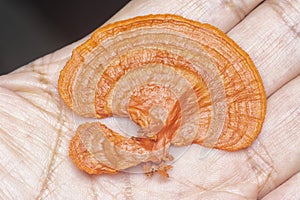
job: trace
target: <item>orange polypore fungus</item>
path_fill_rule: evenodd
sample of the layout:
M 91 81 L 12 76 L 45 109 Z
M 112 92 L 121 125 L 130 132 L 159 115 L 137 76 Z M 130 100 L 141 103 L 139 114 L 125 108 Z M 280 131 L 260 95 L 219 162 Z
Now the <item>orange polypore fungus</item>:
M 247 148 L 255 139 L 261 130 L 266 108 L 266 98 L 262 81 L 257 70 L 247 53 L 242 50 L 238 45 L 218 29 L 208 24 L 203 24 L 175 15 L 166 14 L 164 15 L 151 15 L 133 18 L 107 25 L 94 32 L 90 39 L 74 50 L 70 59 L 62 70 L 59 78 L 58 87 L 61 97 L 70 108 L 79 115 L 86 117 L 103 118 L 113 116 L 128 117 L 141 127 L 140 135 L 135 137 L 126 137 L 115 132 L 100 122 L 86 123 L 79 126 L 70 144 L 70 156 L 78 168 L 91 174 L 114 173 L 143 163 L 148 175 L 156 171 L 163 175 L 167 176 L 166 171 L 172 168 L 163 162 L 173 157 L 169 153 L 170 145 L 183 146 L 194 143 L 208 147 L 231 151 Z M 148 164 L 153 162 L 157 167 Z

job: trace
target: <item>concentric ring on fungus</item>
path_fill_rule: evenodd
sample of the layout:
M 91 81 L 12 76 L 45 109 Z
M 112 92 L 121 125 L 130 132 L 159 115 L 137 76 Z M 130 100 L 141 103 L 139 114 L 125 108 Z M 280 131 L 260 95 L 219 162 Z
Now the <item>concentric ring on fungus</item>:
M 266 98 L 262 82 L 258 72 L 250 58 L 238 45 L 218 29 L 208 24 L 203 24 L 175 15 L 166 14 L 143 16 L 125 20 L 104 26 L 93 33 L 90 39 L 80 46 L 73 50 L 72 56 L 60 74 L 58 87 L 61 97 L 70 108 L 78 114 L 85 117 L 104 118 L 113 116 L 128 117 L 141 127 L 139 136 L 126 137 L 115 132 L 100 122 L 86 123 L 79 126 L 70 144 L 70 156 L 78 168 L 91 174 L 114 173 L 143 163 L 145 171 L 149 175 L 156 171 L 166 176 L 170 166 L 164 165 L 165 161 L 173 157 L 169 154 L 170 145 L 181 146 L 186 146 L 193 143 L 223 150 L 234 151 L 248 147 L 253 142 L 260 132 L 264 120 L 266 105 Z

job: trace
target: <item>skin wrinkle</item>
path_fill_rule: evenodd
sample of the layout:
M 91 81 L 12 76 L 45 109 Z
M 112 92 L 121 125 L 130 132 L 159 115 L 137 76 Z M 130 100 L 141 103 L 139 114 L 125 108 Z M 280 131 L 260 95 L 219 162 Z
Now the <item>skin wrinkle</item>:
M 285 121 L 286 126 L 289 127 L 290 127 L 291 131 L 292 130 L 294 129 L 297 130 L 295 126 L 297 125 L 295 124 L 297 123 L 293 123 L 293 121 L 298 119 L 299 122 L 300 115 L 299 112 L 300 114 L 300 109 L 299 107 L 297 108 L 291 113 L 289 113 L 289 117 L 288 115 Z M 290 143 L 294 141 L 290 141 L 288 142 L 286 143 L 285 146 L 282 147 L 287 147 L 293 144 Z M 287 139 L 286 140 L 288 141 L 288 134 L 287 137 L 286 135 Z M 289 125 L 290 123 L 291 125 L 291 126 Z M 292 126 L 293 124 L 294 126 Z M 282 127 L 281 128 L 282 130 Z
M 111 186 L 112 185 L 111 182 L 107 181 L 106 185 L 101 185 L 104 183 L 97 184 L 98 188 L 100 188 L 100 191 L 106 192 L 106 195 L 107 193 L 110 197 L 114 197 L 114 195 L 108 190 Z M 94 188 L 97 189 L 97 187 Z
M 179 9 L 175 10 L 174 9 L 174 14 L 183 15 L 184 15 L 188 12 L 192 12 L 191 11 L 195 14 L 194 18 L 196 19 L 200 19 L 207 14 L 208 10 L 204 8 L 207 7 L 204 5 L 211 3 L 211 1 L 209 0 L 207 0 L 203 2 L 199 1 L 180 1 L 182 2 L 177 5 L 180 5 Z M 185 4 L 182 3 L 185 2 Z M 198 11 L 201 10 L 201 12 Z M 195 12 L 192 11 L 194 10 Z
M 7 134 L 5 134 L 7 137 L 4 136 L 4 139 L 1 139 L 2 142 L 0 143 L 2 144 L 6 147 L 13 152 L 14 152 L 15 157 L 20 157 L 20 155 L 25 155 L 26 158 L 28 158 L 28 160 L 36 160 L 37 158 L 32 157 L 32 156 L 26 149 L 22 148 L 22 145 L 17 143 L 18 142 L 11 142 L 13 138 L 11 135 Z M 30 162 L 29 164 L 31 164 Z
M 300 114 L 300 107 L 296 107 L 293 111 L 287 114 L 289 115 L 286 115 L 286 117 L 282 119 L 281 123 L 279 123 L 277 127 L 278 127 L 277 130 L 279 130 L 283 128 L 279 126 L 281 125 L 279 124 L 286 124 L 287 127 L 291 127 L 291 129 L 293 129 L 297 127 L 289 126 L 289 124 L 296 126 L 296 125 L 297 124 L 293 123 L 293 121 L 298 119 L 299 122 Z M 292 144 L 289 143 L 286 143 L 285 146 L 287 147 Z M 286 138 L 283 139 L 286 139 L 288 142 L 288 137 L 290 136 L 286 135 Z M 280 144 L 282 144 L 281 142 Z
M 170 200 L 170 195 L 172 194 L 168 193 L 170 194 L 167 194 L 163 191 L 158 191 L 160 192 L 156 191 L 151 191 L 146 187 L 145 189 L 141 189 L 141 191 L 145 192 L 143 193 L 148 193 L 153 194 L 153 197 L 157 199 L 158 198 L 160 197 L 158 196 L 165 196 L 167 198 L 168 196 Z
M 43 121 L 51 126 L 53 126 L 50 122 L 49 117 L 46 116 L 49 116 L 53 118 L 51 119 L 55 119 L 56 117 L 55 113 L 51 113 L 50 111 L 44 109 L 43 107 L 36 104 L 35 104 L 27 98 L 23 97 L 22 93 L 18 92 L 15 93 L 19 93 L 21 98 L 22 98 L 32 106 L 37 109 L 41 111 L 40 114 L 41 114 L 41 118 L 39 119 L 43 119 Z M 44 106 L 47 107 L 47 106 L 48 105 Z M 45 143 L 44 145 L 46 145 Z
M 43 196 L 39 198 L 35 198 L 38 199 L 48 199 L 50 196 L 50 199 L 54 197 L 55 197 L 55 193 L 57 189 L 63 185 L 65 184 L 61 184 L 59 185 L 55 186 L 57 187 L 48 188 L 45 190 Z M 63 198 L 63 199 L 67 199 L 65 198 L 67 197 Z M 62 198 L 62 195 L 61 196 Z
M 8 197 L 4 191 L 0 188 L 0 196 L 5 199 L 12 199 L 12 197 Z
M 240 194 L 235 193 L 227 191 L 225 191 L 221 190 L 221 191 L 216 190 L 212 192 L 220 192 L 224 195 L 223 193 L 231 195 L 238 198 L 240 200 L 240 199 L 244 199 L 248 200 L 250 198 L 247 198 L 247 197 Z
M 261 199 L 264 200 L 278 200 L 287 199 L 285 200 L 294 199 L 300 199 L 299 187 L 300 183 L 300 173 L 298 172 L 293 176 L 286 182 L 279 186 L 273 191 Z
M 185 190 L 181 192 L 177 195 L 175 196 L 179 197 L 176 199 L 182 199 L 186 197 L 188 197 L 188 195 L 190 195 L 198 192 L 198 191 L 203 193 L 204 192 L 206 191 L 202 189 L 204 188 L 201 188 L 201 186 L 198 186 L 192 183 L 190 184 L 192 185 L 187 185 L 187 183 L 188 181 L 184 182 L 185 183 L 181 182 L 182 185 L 186 185 L 184 186 L 189 188 L 189 190 Z M 180 183 L 179 179 L 178 181 L 177 179 L 176 181 Z M 163 196 L 164 194 L 162 193 L 161 195 Z
M 11 172 L 17 167 L 17 164 L 13 167 L 8 170 L 5 170 L 8 168 L 3 167 L 9 165 L 10 162 L 9 161 L 3 165 L 1 164 L 0 163 L 1 169 L 2 172 L 6 171 L 5 172 L 0 178 L 0 180 L 4 180 L 5 177 L 10 176 L 11 176 Z M 0 128 L 0 132 L 1 134 L 6 132 L 4 130 Z M 8 140 L 2 140 L 2 143 L 0 144 L 4 144 L 5 141 L 10 141 Z M 16 152 L 15 155 L 17 156 Z
M 0 128 L 1 133 L 2 131 L 2 136 L 5 137 L 4 141 L 1 137 L 2 144 L 6 144 L 6 147 L 11 149 L 11 152 L 14 153 L 15 157 L 20 157 L 20 155 L 25 156 L 26 154 L 26 158 L 31 158 L 27 160 L 35 160 L 39 159 L 37 157 L 33 157 L 28 151 L 26 151 L 21 144 L 21 142 L 19 143 L 18 144 L 16 140 L 14 140 L 13 136 L 2 129 Z M 6 114 L 7 117 L 11 116 L 10 114 L 3 111 L 1 112 L 2 118 L 3 120 L 4 118 L 2 117 Z M 23 122 L 29 125 L 30 127 L 30 125 L 27 121 L 21 120 Z M 26 163 L 29 165 L 32 163 Z M 37 141 L 36 144 L 39 144 Z M 16 123 L 18 122 L 16 121 L 15 121 Z M 40 140 L 35 140 L 38 141 Z M 15 142 L 10 142 L 13 141 Z
M 124 179 L 123 177 L 125 183 L 124 190 L 124 196 L 126 200 L 131 200 L 135 199 L 133 197 L 132 189 L 132 185 L 131 183 L 129 174 L 125 173 L 124 175 Z
M 226 184 L 230 184 L 231 181 L 235 182 L 234 181 L 237 176 L 236 174 L 235 176 L 229 177 L 223 181 L 219 184 L 211 188 L 210 187 L 210 191 L 219 191 L 223 188 L 221 187 L 224 187 L 226 188 Z M 232 194 L 234 194 L 233 192 Z M 225 193 L 225 190 L 224 191 Z
M 199 184 L 196 184 L 192 182 L 187 179 L 183 179 L 185 178 L 183 177 L 179 179 L 171 178 L 178 182 L 186 186 L 186 187 L 190 187 L 192 186 L 196 189 L 202 191 L 208 191 L 208 187 L 207 189 L 206 187 Z M 185 180 L 185 182 L 182 181 Z
M 197 2 L 190 2 L 188 0 L 186 4 L 187 6 L 192 4 L 193 6 L 186 7 L 184 6 L 180 7 L 179 9 L 174 12 L 174 14 L 183 15 L 187 12 L 187 11 L 192 9 L 197 10 L 201 9 L 203 11 L 199 12 L 196 12 L 198 15 L 194 17 L 201 19 L 206 13 L 207 15 L 208 10 L 204 8 L 206 7 L 202 5 L 207 3 L 208 5 L 209 1 L 205 1 L 205 2 L 201 4 L 201 2 L 199 2 L 198 6 L 197 4 L 196 6 Z
M 62 186 L 66 186 L 67 188 L 68 182 L 69 182 L 73 181 L 71 179 L 67 179 L 67 180 L 63 182 L 64 183 L 57 185 L 56 183 L 55 187 L 48 187 L 44 190 L 44 193 L 42 197 L 38 199 L 46 199 L 48 197 L 53 197 L 55 196 L 55 192 L 60 188 L 62 188 Z M 55 174 L 56 168 L 57 170 L 59 166 L 60 167 L 61 163 L 62 165 L 64 161 L 62 159 L 59 163 L 58 162 L 54 168 L 53 166 L 53 169 L 51 173 L 52 177 L 55 178 Z M 63 198 L 64 199 L 68 198 L 67 197 L 67 196 Z M 62 195 L 58 195 L 61 197 L 62 197 Z M 50 186 L 50 184 L 48 185 Z M 53 182 L 52 183 L 53 185 Z
M 7 172 L 7 174 L 6 175 L 1 177 L 1 180 L 4 180 L 4 177 L 8 178 L 8 179 L 12 179 L 14 180 L 9 182 L 18 182 L 18 184 L 25 184 L 25 186 L 28 192 L 29 189 L 32 189 L 30 185 L 29 187 L 28 183 L 27 185 L 26 182 L 21 182 L 17 179 L 11 175 L 11 173 L 17 166 L 14 167 L 9 170 L 5 172 Z M 8 194 L 12 194 L 10 196 L 10 198 L 7 196 L 8 197 L 4 199 L 13 199 L 14 199 L 14 195 L 11 193 Z M 3 190 L 3 192 L 5 195 L 1 195 L 1 198 L 3 198 L 7 193 L 6 194 Z M 5 169 L 7 167 L 5 167 L 1 165 L 2 166 L 0 167 Z M 23 187 L 23 193 L 25 189 Z M 9 183 L 7 180 L 7 185 Z M 19 197 L 21 197 L 20 194 Z M 5 179 L 6 181 L 7 179 Z M 13 189 L 15 189 L 14 187 Z
M 218 192 L 227 193 L 238 197 L 247 198 L 244 195 L 228 191 L 227 191 L 223 189 L 222 188 L 224 185 L 226 189 L 226 184 L 229 183 L 230 185 L 230 181 L 235 179 L 234 175 L 233 177 L 228 177 L 225 181 L 219 182 L 221 183 L 214 186 L 215 187 L 210 187 L 208 191 L 208 189 L 205 189 L 205 192 L 203 187 L 201 187 L 199 189 L 200 189 L 199 192 L 201 191 L 204 196 L 206 191 L 207 194 L 208 193 L 214 192 Z M 198 187 L 196 184 L 195 187 L 197 187 L 198 188 Z M 238 183 L 241 184 L 241 183 L 242 182 Z M 193 191 L 194 193 L 194 190 Z
M 236 5 L 233 1 L 234 0 L 225 0 L 225 1 L 221 3 L 223 5 L 227 7 L 233 11 L 233 14 L 234 12 L 236 16 L 239 20 L 240 21 L 246 16 L 247 12 L 243 10 L 244 2 L 241 0 L 242 1 L 239 1 L 243 3 L 239 6 Z
M 265 2 L 270 5 L 270 6 L 278 15 L 284 23 L 288 26 L 291 31 L 291 32 L 295 34 L 295 37 L 300 37 L 300 23 L 299 21 L 295 21 L 288 15 L 291 11 L 292 10 L 293 12 L 291 13 L 297 13 L 297 15 L 300 15 L 300 10 L 291 3 L 297 1 L 289 0 L 282 1 L 274 0 L 269 0 Z M 286 11 L 287 8 L 289 11 Z M 288 13 L 286 12 L 290 12 Z
M 267 149 L 258 139 L 256 143 L 261 147 L 258 152 L 257 147 L 255 147 L 255 148 L 251 146 L 246 151 L 247 161 L 250 167 L 250 168 L 256 176 L 256 180 L 258 184 L 258 193 L 262 189 L 269 179 L 272 179 L 272 173 L 277 170 L 275 170 L 274 165 L 272 158 L 268 152 Z M 261 155 L 264 153 L 266 156 Z
M 191 181 L 190 181 L 184 177 L 180 176 L 176 177 L 170 177 L 171 180 L 186 186 L 186 187 L 191 188 L 192 185 L 193 187 L 194 188 L 198 191 L 199 190 L 201 192 L 207 192 L 211 190 L 211 188 L 208 188 L 199 184 L 200 183 L 195 183 Z M 222 157 L 218 157 L 219 160 Z M 192 190 L 194 191 L 194 189 Z
M 109 179 L 109 176 L 103 175 L 105 178 L 105 180 L 102 179 L 102 177 L 94 176 L 92 176 L 92 180 L 93 180 L 95 184 L 94 185 L 95 188 L 94 188 L 97 193 L 97 197 L 100 197 L 97 199 L 108 199 L 107 195 L 108 196 L 112 199 L 116 199 L 116 200 L 121 198 L 124 199 L 124 195 L 122 194 L 123 188 L 117 187 L 116 188 L 116 184 L 114 184 L 113 180 Z M 124 183 L 122 179 L 122 176 L 125 174 L 119 174 L 120 178 L 119 176 L 118 182 L 120 182 Z M 118 192 L 113 193 L 109 190 L 113 188 L 117 189 Z M 105 192 L 105 195 L 99 193 L 102 193 Z
M 16 163 L 16 165 L 8 170 L 4 170 L 7 172 L 3 177 L 2 175 L 0 180 L 4 180 L 5 177 L 12 178 L 14 182 L 18 182 L 19 185 L 22 185 L 22 188 L 20 188 L 24 191 L 22 192 L 25 192 L 25 188 L 28 190 L 26 192 L 30 189 L 32 189 L 32 186 L 31 186 L 27 183 L 26 182 L 24 179 L 20 180 L 21 179 L 13 179 L 14 177 L 13 175 L 12 177 L 13 172 L 18 165 Z M 6 167 L 5 167 L 2 165 L 1 164 L 1 168 L 6 169 L 8 168 Z M 25 186 L 24 188 L 24 183 L 25 185 Z M 6 164 L 5 166 L 7 166 Z M 12 197 L 11 199 L 13 199 Z
M 236 192 L 235 194 L 234 191 L 230 191 L 226 190 L 230 184 L 231 183 L 235 183 L 236 182 L 236 178 L 240 179 L 238 174 L 237 175 L 228 177 L 228 178 L 224 180 L 218 184 L 214 186 L 209 188 L 210 189 L 206 189 L 207 194 L 208 193 L 217 192 L 227 193 L 235 196 L 240 197 L 246 198 L 246 196 Z M 245 181 L 241 182 L 239 180 L 239 186 L 242 183 L 247 183 L 246 179 Z M 224 187 L 224 189 L 221 188 Z M 232 184 L 234 185 L 236 184 Z M 229 185 L 226 185 L 227 184 Z
M 223 196 L 225 192 L 225 194 L 230 194 L 232 199 L 232 196 L 237 197 L 239 199 L 248 199 L 248 198 L 241 194 L 237 194 L 229 191 L 223 190 L 216 190 L 218 189 L 204 191 L 202 190 L 196 190 L 196 191 L 191 189 L 188 193 L 183 193 L 183 195 L 175 199 L 190 199 L 194 196 L 197 199 L 205 199 L 208 197 L 206 196 L 211 196 L 213 194 L 220 195 L 218 196 Z M 215 199 L 215 198 L 216 197 L 212 198 Z
M 40 199 L 44 196 L 45 192 L 47 196 L 48 195 L 46 192 L 48 189 L 48 185 L 51 183 L 54 176 L 51 175 L 55 172 L 54 171 L 53 167 L 54 167 L 57 160 L 56 161 L 56 156 L 58 149 L 59 147 L 60 149 L 61 144 L 62 126 L 61 126 L 57 132 L 57 136 L 54 148 L 53 147 L 53 152 L 48 166 L 47 166 L 45 174 L 46 174 L 44 179 L 42 182 L 41 188 L 40 191 L 35 199 Z M 63 119 L 61 117 L 59 121 L 60 123 L 58 124 L 63 124 L 61 120 Z
M 295 107 L 295 109 L 290 113 L 286 114 L 286 118 L 281 118 L 280 120 L 282 121 L 278 121 L 276 125 L 274 126 L 273 126 L 275 130 L 281 129 L 280 128 L 281 124 L 284 124 L 287 118 L 288 119 L 291 121 L 294 120 L 289 116 L 293 116 L 291 114 L 295 112 L 298 113 L 300 109 L 300 107 Z M 285 84 L 278 89 L 278 90 L 282 89 L 285 85 L 287 85 L 291 82 L 296 81 L 300 76 L 299 74 L 298 76 L 297 76 L 294 78 L 290 80 Z M 267 98 L 269 99 L 273 98 L 272 97 L 277 95 L 276 92 L 274 93 Z M 283 98 L 289 98 L 292 96 L 286 96 Z M 297 103 L 296 101 L 295 104 Z
M 56 152 L 54 148 L 53 153 L 50 164 L 52 165 L 50 166 L 49 164 L 46 172 L 46 176 L 42 185 L 42 187 L 39 194 L 36 198 L 37 199 L 44 199 L 52 194 L 54 194 L 54 191 L 60 187 L 67 184 L 73 180 L 70 179 L 66 180 L 63 184 L 57 185 L 55 185 L 55 187 L 50 188 L 50 185 L 54 183 L 53 180 L 56 177 L 54 176 L 59 167 L 65 162 L 66 162 L 58 150 Z M 61 134 L 61 137 L 57 137 L 57 140 L 55 148 L 57 149 L 62 148 L 64 147 L 61 145 L 63 136 Z
M 92 194 L 90 195 L 94 198 L 93 199 L 97 200 L 99 196 L 96 190 L 95 185 L 96 183 L 94 179 L 92 179 L 91 182 L 92 183 L 91 188 Z
M 18 168 L 21 163 L 24 166 L 26 163 L 27 167 L 32 167 L 32 163 L 30 162 L 25 163 L 25 162 L 27 159 L 24 159 L 20 161 L 13 166 L 11 168 L 11 164 L 9 164 L 5 165 L 7 169 L 7 166 L 10 166 L 10 168 L 6 173 L 4 176 L 1 176 L 1 180 L 4 180 L 5 177 L 10 176 L 12 175 L 10 174 L 15 174 L 15 171 L 14 170 Z M 15 178 L 14 180 L 20 182 L 20 184 L 24 185 L 25 183 L 28 187 L 27 186 L 28 190 L 32 190 L 34 188 L 28 184 L 27 185 L 27 180 L 26 178 L 21 176 L 17 179 L 15 177 L 18 177 L 18 176 L 15 175 L 13 178 Z M 30 160 L 30 159 L 27 160 L 31 161 Z M 36 167 L 38 167 L 37 165 Z
M 178 10 L 174 10 L 173 13 L 176 14 L 180 15 L 181 14 L 186 12 L 187 9 L 188 11 L 188 7 L 192 8 L 194 9 L 199 7 L 195 4 L 198 2 L 193 2 L 178 0 L 177 3 L 179 5 L 181 5 Z M 191 4 L 194 6 L 189 6 Z

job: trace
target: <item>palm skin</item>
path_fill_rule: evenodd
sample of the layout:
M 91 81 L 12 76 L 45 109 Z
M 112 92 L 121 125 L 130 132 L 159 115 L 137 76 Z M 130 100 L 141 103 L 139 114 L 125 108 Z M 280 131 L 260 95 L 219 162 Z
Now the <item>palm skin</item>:
M 81 120 L 61 100 L 57 91 L 57 82 L 59 73 L 71 54 L 71 50 L 81 42 L 76 43 L 37 60 L 9 74 L 0 77 L 0 178 L 0 197 L 4 199 L 160 199 L 299 199 L 300 169 L 300 75 L 300 41 L 299 37 L 300 27 L 300 0 L 282 0 L 266 1 L 254 9 L 262 0 L 236 1 L 217 1 L 193 0 L 188 3 L 172 0 L 167 2 L 159 1 L 134 0 L 110 20 L 112 21 L 149 13 L 176 13 L 192 19 L 213 24 L 223 30 L 245 50 L 250 54 L 262 77 L 268 98 L 266 119 L 261 133 L 252 146 L 246 149 L 234 152 L 206 149 L 194 144 L 180 157 L 174 163 L 168 179 L 157 176 L 150 178 L 138 173 L 121 173 L 114 175 L 88 175 L 76 168 L 68 155 L 69 142 Z M 245 14 L 249 14 L 244 20 Z

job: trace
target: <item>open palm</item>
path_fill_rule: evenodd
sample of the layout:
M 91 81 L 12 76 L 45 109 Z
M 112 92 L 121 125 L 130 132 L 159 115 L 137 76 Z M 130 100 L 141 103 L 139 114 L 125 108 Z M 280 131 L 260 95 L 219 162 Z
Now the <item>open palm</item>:
M 169 172 L 170 178 L 166 179 L 159 176 L 150 178 L 138 173 L 120 173 L 116 175 L 89 175 L 77 169 L 68 155 L 69 143 L 80 120 L 62 101 L 58 95 L 57 84 L 59 73 L 69 57 L 72 49 L 81 42 L 76 43 L 33 62 L 9 74 L 0 77 L 0 199 L 166 199 L 285 199 L 300 199 L 300 169 L 300 32 L 300 0 L 266 0 L 233 1 L 223 0 L 213 1 L 201 0 L 181 1 L 177 0 L 161 1 L 133 0 L 110 21 L 152 13 L 175 13 L 196 20 L 213 24 L 223 30 L 245 50 L 250 54 L 262 77 L 268 98 L 266 119 L 261 134 L 251 147 L 237 152 L 227 152 L 214 149 L 210 150 L 194 144 L 173 164 L 174 168 Z

